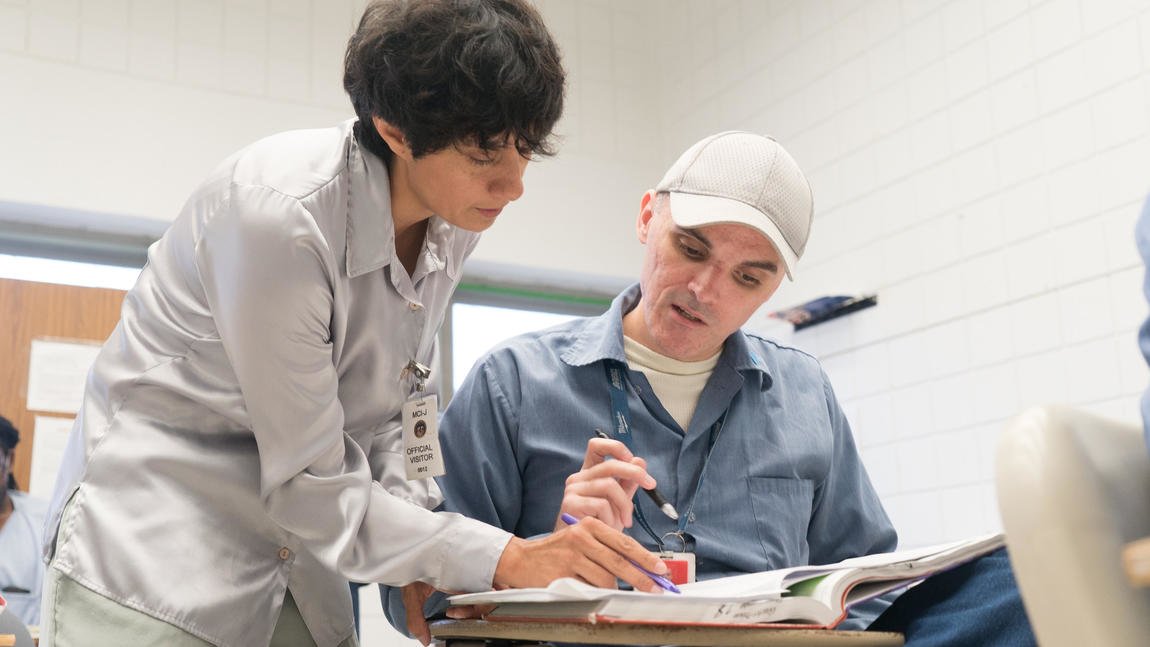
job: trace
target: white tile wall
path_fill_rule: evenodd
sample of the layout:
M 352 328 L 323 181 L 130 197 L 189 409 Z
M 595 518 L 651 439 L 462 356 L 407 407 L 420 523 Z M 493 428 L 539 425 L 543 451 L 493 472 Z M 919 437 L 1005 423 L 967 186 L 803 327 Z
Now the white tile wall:
M 24 51 L 27 45 L 28 25 L 28 12 L 26 6 L 0 5 L 0 51 Z
M 49 59 L 64 62 L 73 62 L 77 59 L 79 36 L 79 0 L 35 0 L 29 3 L 28 41 L 28 52 Z
M 258 97 L 273 97 L 292 103 L 344 108 L 346 101 L 340 86 L 343 46 L 362 10 L 363 0 L 322 1 L 314 0 L 150 0 L 146 2 L 126 0 L 3 0 L 0 4 L 0 50 L 138 77 Z
M 748 115 L 744 123 L 779 137 L 804 165 L 815 189 L 817 221 L 797 282 L 783 289 L 778 307 L 826 294 L 877 291 L 880 306 L 788 337 L 821 357 L 851 418 L 872 475 L 909 545 L 998 527 L 992 480 L 993 443 L 1006 420 L 1028 405 L 1058 401 L 1137 420 L 1136 400 L 1148 377 L 1133 337 L 1147 310 L 1140 292 L 1142 269 L 1132 243 L 1133 222 L 1150 185 L 1150 4 L 1136 1 L 1038 0 L 965 0 L 818 3 L 795 0 L 752 12 L 740 4 L 742 31 L 763 37 L 741 41 L 715 40 L 716 56 L 736 47 L 750 73 L 723 94 L 731 113 Z M 677 125 L 719 121 L 706 107 L 713 91 L 706 68 L 663 73 L 664 94 L 692 87 L 696 99 L 665 112 L 668 153 L 690 144 L 698 132 L 681 132 Z M 696 15 L 688 25 L 670 16 L 663 20 L 664 43 L 679 43 L 700 26 Z
M 126 70 L 127 62 L 128 4 L 127 0 L 82 0 L 80 7 L 80 32 L 79 53 L 80 59 L 88 61 L 94 66 L 121 73 Z
M 268 61 L 265 55 L 268 47 L 267 10 L 264 5 L 240 6 L 229 7 L 223 18 L 222 53 L 224 64 L 220 85 L 224 91 L 240 94 L 250 92 L 267 93 L 267 79 Z
M 174 78 L 176 69 L 176 0 L 156 0 L 152 2 L 135 2 L 131 4 L 129 17 L 128 74 L 146 79 L 167 81 Z

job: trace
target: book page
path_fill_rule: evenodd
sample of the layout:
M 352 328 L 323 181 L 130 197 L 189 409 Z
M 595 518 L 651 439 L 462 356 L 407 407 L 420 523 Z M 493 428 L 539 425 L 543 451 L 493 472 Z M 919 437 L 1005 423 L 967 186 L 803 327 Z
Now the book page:
M 786 576 L 794 569 L 781 569 L 777 570 L 738 575 L 699 581 L 689 584 L 680 585 L 680 590 L 686 595 L 704 597 L 723 597 L 774 594 L 780 594 L 786 591 L 784 583 Z
M 572 579 L 560 579 L 543 589 L 517 589 L 451 596 L 449 600 L 452 605 L 491 604 L 498 606 L 493 615 L 508 619 L 529 618 L 534 619 L 557 618 L 582 622 L 644 622 L 736 624 L 779 623 L 826 627 L 836 625 L 845 615 L 844 606 L 907 585 L 930 574 L 983 555 L 1003 545 L 1003 536 L 999 534 L 936 546 L 851 559 L 825 566 L 805 566 L 718 578 L 681 586 L 681 595 L 600 589 Z
M 455 595 L 448 598 L 452 605 L 498 604 L 516 602 L 546 602 L 635 599 L 640 600 L 661 600 L 668 602 L 683 600 L 740 600 L 781 597 L 785 590 L 777 584 L 777 577 L 771 577 L 772 571 L 711 580 L 681 586 L 682 594 L 641 592 L 599 588 L 571 578 L 559 578 L 546 588 L 508 589 L 497 591 Z
M 1000 533 L 993 533 L 969 539 L 956 541 L 942 544 L 886 553 L 880 553 L 851 558 L 839 562 L 836 566 L 847 568 L 870 568 L 908 562 L 919 562 L 935 556 L 950 559 L 967 553 L 976 554 L 987 551 L 986 547 L 1004 544 L 1004 536 Z
M 638 592 L 598 588 L 572 578 L 561 578 L 554 581 L 546 588 L 525 588 L 454 595 L 448 598 L 451 604 L 459 605 L 497 604 L 511 602 L 549 602 L 601 600 L 612 595 L 622 594 L 649 595 Z

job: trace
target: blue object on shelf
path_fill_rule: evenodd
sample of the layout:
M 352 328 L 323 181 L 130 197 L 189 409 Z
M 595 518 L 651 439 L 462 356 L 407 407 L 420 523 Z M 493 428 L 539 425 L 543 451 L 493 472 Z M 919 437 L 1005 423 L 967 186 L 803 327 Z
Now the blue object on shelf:
M 771 317 L 781 319 L 792 323 L 796 331 L 870 307 L 877 305 L 877 295 L 872 294 L 854 297 L 842 295 L 816 298 L 801 305 L 770 313 Z

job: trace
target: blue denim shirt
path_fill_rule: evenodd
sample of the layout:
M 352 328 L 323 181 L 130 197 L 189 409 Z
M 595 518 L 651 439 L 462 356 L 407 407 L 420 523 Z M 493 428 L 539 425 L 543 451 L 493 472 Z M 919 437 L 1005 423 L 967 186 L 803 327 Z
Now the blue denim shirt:
M 681 513 L 691 512 L 685 547 L 697 555 L 697 576 L 701 579 L 815 563 L 828 563 L 859 555 L 896 549 L 896 534 L 863 467 L 847 421 L 818 362 L 806 353 L 739 331 L 729 337 L 687 430 L 682 430 L 658 400 L 644 374 L 629 369 L 627 396 L 632 418 L 633 452 L 644 458 L 661 491 Z M 604 361 L 624 361 L 622 316 L 639 302 L 638 285 L 622 293 L 603 316 L 577 320 L 506 341 L 475 365 L 442 417 L 440 432 L 447 474 L 439 479 L 447 508 L 528 537 L 553 531 L 567 476 L 580 470 L 586 447 L 596 428 L 612 430 L 612 411 Z M 676 531 L 675 522 L 661 514 L 647 497 L 637 497 L 638 505 L 658 536 Z M 399 590 L 382 590 L 394 625 L 405 626 Z M 727 413 L 700 485 L 698 481 L 709 448 L 712 425 Z M 636 522 L 626 533 L 655 550 L 656 541 Z M 667 549 L 680 550 L 679 541 L 668 537 Z
M 1150 303 L 1150 198 L 1148 198 L 1144 206 L 1142 213 L 1136 226 L 1135 235 L 1137 246 L 1146 267 L 1143 285 L 1146 299 Z M 1139 347 L 1144 358 L 1150 365 L 1150 317 L 1141 326 L 1139 332 Z M 1141 406 L 1142 419 L 1146 441 L 1150 446 L 1150 388 L 1142 395 Z

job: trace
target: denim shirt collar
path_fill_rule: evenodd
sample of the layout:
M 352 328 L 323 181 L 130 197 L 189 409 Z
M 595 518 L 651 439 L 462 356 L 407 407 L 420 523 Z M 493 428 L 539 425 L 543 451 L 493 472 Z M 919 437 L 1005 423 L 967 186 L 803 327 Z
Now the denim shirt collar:
M 582 366 L 609 359 L 626 363 L 623 345 L 622 317 L 637 305 L 641 297 L 640 285 L 635 283 L 616 296 L 607 312 L 590 320 L 575 336 L 572 343 L 561 355 L 562 360 L 570 366 Z M 738 330 L 725 340 L 723 351 L 716 368 L 727 366 L 738 372 L 752 371 L 761 373 L 762 390 L 768 389 L 774 381 L 764 359 L 752 349 L 745 332 Z
M 395 234 L 392 212 L 388 169 L 384 161 L 369 151 L 362 149 L 353 134 L 352 121 L 347 124 L 348 152 L 347 160 L 349 177 L 346 246 L 346 267 L 349 277 L 358 276 L 391 264 L 395 259 Z M 455 228 L 434 214 L 429 220 L 422 253 L 428 273 L 445 269 L 454 281 L 461 266 L 450 254 L 450 240 Z

